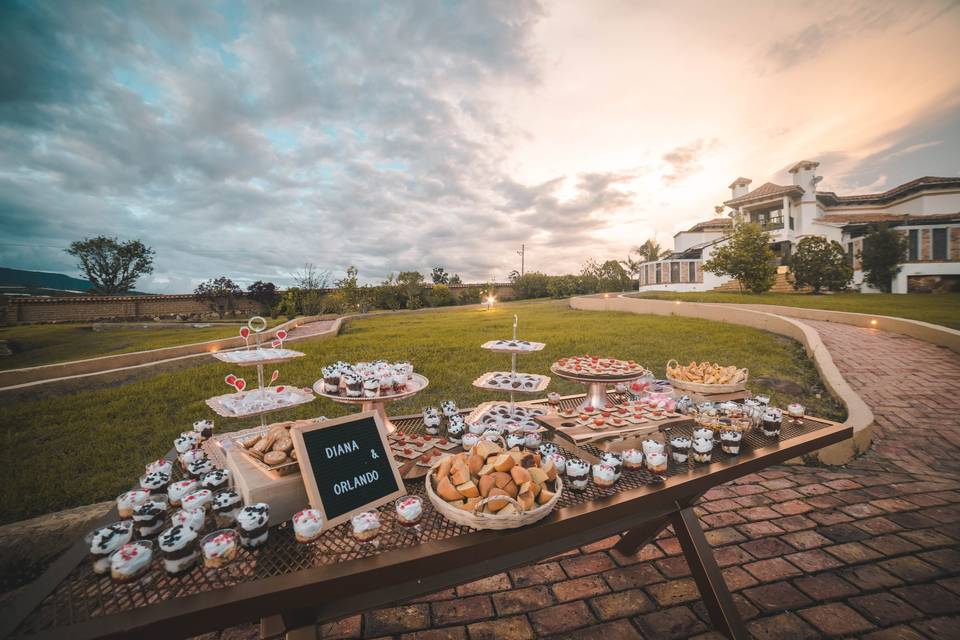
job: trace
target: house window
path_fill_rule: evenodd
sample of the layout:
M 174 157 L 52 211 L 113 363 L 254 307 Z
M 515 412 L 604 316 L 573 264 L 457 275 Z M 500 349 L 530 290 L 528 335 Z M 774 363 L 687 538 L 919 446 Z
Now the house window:
M 912 262 L 919 260 L 920 253 L 919 248 L 920 231 L 917 229 L 911 229 L 908 233 L 908 260 Z
M 655 266 L 655 276 L 656 280 L 655 281 L 657 285 L 661 283 L 662 274 L 661 263 L 657 263 Z
M 671 282 L 674 283 L 680 283 L 680 262 L 671 262 L 670 264 Z
M 854 261 L 854 244 L 852 241 L 847 243 L 847 260 L 849 265 L 853 267 Z
M 696 264 L 693 260 L 688 263 L 688 281 L 692 283 L 696 281 Z
M 935 228 L 933 231 L 932 256 L 933 260 L 947 260 L 947 228 Z
M 795 226 L 794 219 L 792 215 L 790 215 L 789 218 L 789 228 L 790 230 L 794 230 Z

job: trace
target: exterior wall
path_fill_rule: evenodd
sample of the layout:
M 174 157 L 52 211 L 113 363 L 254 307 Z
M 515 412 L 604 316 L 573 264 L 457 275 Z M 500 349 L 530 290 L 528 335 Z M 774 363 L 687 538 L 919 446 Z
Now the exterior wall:
M 687 232 L 680 232 L 674 235 L 674 245 L 673 250 L 677 252 L 681 252 L 693 246 L 721 238 L 724 234 L 720 232 L 713 231 L 709 232 L 697 232 L 693 233 Z
M 892 290 L 893 293 L 907 293 L 909 289 L 908 284 L 908 278 L 912 276 L 960 276 L 960 262 L 932 262 L 928 263 L 908 263 L 904 264 L 900 272 L 894 279 Z
M 639 280 L 638 290 L 642 292 L 671 291 L 691 292 L 708 291 L 717 287 L 726 282 L 723 278 L 702 270 L 703 259 L 699 260 L 667 260 L 646 264 Z M 669 277 L 671 262 L 677 262 L 681 264 L 679 282 L 656 282 L 656 266 L 661 264 L 662 274 L 661 280 Z M 694 279 L 690 281 L 689 272 L 689 266 L 692 262 L 694 266 Z M 704 250 L 704 259 L 709 258 L 709 247 Z
M 830 213 L 857 214 L 867 214 L 871 213 L 900 215 L 911 214 L 922 215 L 955 213 L 960 211 L 960 191 L 945 191 L 914 195 L 887 205 L 845 205 L 826 208 L 825 212 L 828 217 Z

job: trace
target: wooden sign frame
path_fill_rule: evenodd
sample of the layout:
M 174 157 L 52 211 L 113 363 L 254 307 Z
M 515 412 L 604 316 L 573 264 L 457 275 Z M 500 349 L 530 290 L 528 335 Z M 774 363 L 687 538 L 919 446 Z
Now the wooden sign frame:
M 355 515 L 365 511 L 372 510 L 407 494 L 399 468 L 393 455 L 387 437 L 387 430 L 381 415 L 375 411 L 367 411 L 321 422 L 314 425 L 290 428 L 292 441 L 301 469 L 301 473 L 311 507 L 320 511 L 323 517 L 323 529 L 328 529 L 348 521 Z M 333 518 L 328 518 L 326 510 L 323 504 L 312 464 L 304 439 L 304 433 L 326 429 L 355 421 L 365 420 L 372 417 L 376 425 L 380 440 L 398 488 L 398 490 Z

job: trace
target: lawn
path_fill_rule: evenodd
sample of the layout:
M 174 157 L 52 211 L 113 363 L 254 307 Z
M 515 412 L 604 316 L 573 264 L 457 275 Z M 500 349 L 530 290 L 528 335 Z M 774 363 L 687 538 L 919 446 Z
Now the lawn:
M 877 294 L 843 293 L 817 295 L 785 293 L 766 293 L 758 295 L 721 292 L 684 293 L 662 292 L 634 294 L 646 298 L 700 302 L 779 305 L 902 317 L 960 329 L 960 293 L 932 294 Z
M 822 391 L 817 373 L 797 342 L 745 327 L 692 319 L 570 310 L 563 301 L 505 303 L 488 312 L 474 307 L 372 317 L 349 322 L 338 338 L 298 343 L 307 356 L 280 367 L 282 384 L 312 385 L 323 365 L 336 360 L 356 361 L 379 358 L 411 361 L 419 372 L 430 378 L 430 386 L 418 396 L 392 407 L 394 415 L 419 411 L 422 406 L 453 398 L 462 408 L 506 395 L 475 389 L 470 383 L 484 371 L 509 369 L 509 357 L 478 349 L 485 340 L 509 336 L 514 312 L 520 316 L 521 337 L 547 342 L 545 351 L 520 357 L 520 370 L 546 374 L 550 363 L 562 355 L 588 352 L 638 360 L 662 376 L 665 362 L 673 356 L 682 361 L 702 359 L 748 366 L 752 376 L 767 376 L 800 383 L 806 392 L 795 398 L 772 393 L 775 402 L 801 401 L 815 414 L 842 418 L 842 409 Z M 109 499 L 126 489 L 142 472 L 144 463 L 168 451 L 176 434 L 201 417 L 216 419 L 219 431 L 248 426 L 256 420 L 230 421 L 216 417 L 203 403 L 206 397 L 228 392 L 222 378 L 232 371 L 254 380 L 254 370 L 240 370 L 211 359 L 209 363 L 119 386 L 0 405 L 0 432 L 3 446 L 0 467 L 0 524 L 59 509 Z M 274 416 L 278 419 L 347 413 L 350 409 L 323 399 Z M 564 393 L 581 392 L 581 386 L 554 378 L 549 388 Z M 753 391 L 768 391 L 756 384 Z
M 40 324 L 0 327 L 0 340 L 7 340 L 14 355 L 0 358 L 0 370 L 28 367 L 80 359 L 181 345 L 238 335 L 238 325 L 195 328 L 188 324 L 183 327 L 149 327 L 149 323 L 144 323 L 148 329 L 139 324 L 126 327 L 95 331 L 92 324 Z M 284 320 L 270 320 L 271 326 Z

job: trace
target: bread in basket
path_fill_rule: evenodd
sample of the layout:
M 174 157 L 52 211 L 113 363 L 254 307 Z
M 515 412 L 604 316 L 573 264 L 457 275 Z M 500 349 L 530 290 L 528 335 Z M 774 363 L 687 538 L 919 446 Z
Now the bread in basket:
M 748 369 L 734 366 L 721 366 L 715 363 L 704 362 L 698 363 L 694 361 L 687 365 L 681 365 L 674 359 L 670 359 L 666 365 L 666 376 L 672 386 L 683 390 L 706 394 L 731 393 L 744 390 L 748 379 Z
M 505 529 L 519 527 L 536 522 L 550 513 L 558 502 L 562 492 L 562 481 L 551 460 L 542 465 L 539 453 L 524 452 L 516 448 L 510 450 L 492 441 L 482 440 L 469 451 L 443 457 L 432 465 L 425 481 L 426 494 L 436 510 L 453 522 L 478 529 Z

